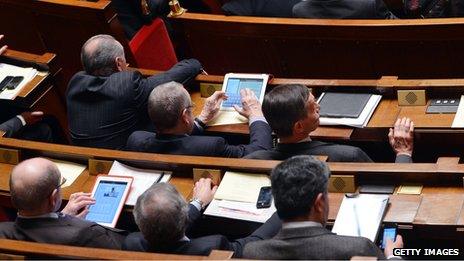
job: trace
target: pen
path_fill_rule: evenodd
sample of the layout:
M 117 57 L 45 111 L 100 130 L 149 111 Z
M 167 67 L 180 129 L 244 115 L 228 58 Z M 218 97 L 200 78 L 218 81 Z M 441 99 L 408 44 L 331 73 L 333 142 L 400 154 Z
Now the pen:
M 165 174 L 165 172 L 163 171 L 158 178 L 153 184 L 156 184 L 160 182 L 164 176 Z

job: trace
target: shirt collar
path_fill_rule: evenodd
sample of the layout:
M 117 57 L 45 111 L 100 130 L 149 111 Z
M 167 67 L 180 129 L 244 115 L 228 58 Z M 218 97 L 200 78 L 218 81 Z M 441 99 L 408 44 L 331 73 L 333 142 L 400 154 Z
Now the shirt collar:
M 23 216 L 18 213 L 17 217 L 18 216 L 20 218 L 27 219 L 44 218 L 51 218 L 58 219 L 58 214 L 54 212 L 50 212 L 52 213 L 41 214 L 43 215 L 31 216 Z
M 286 222 L 282 224 L 282 228 L 285 229 L 299 228 L 308 227 L 323 227 L 323 225 L 322 224 L 318 222 L 308 221 L 299 221 L 295 222 Z

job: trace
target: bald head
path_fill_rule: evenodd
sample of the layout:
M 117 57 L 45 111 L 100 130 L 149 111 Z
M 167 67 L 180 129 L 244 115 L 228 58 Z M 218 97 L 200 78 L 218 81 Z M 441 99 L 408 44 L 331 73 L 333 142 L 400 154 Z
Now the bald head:
M 191 103 L 190 95 L 185 89 L 182 84 L 175 82 L 169 82 L 153 88 L 148 100 L 148 112 L 150 117 L 156 128 L 157 132 L 162 132 L 166 130 L 174 128 L 179 123 L 183 110 L 187 108 Z
M 10 177 L 10 189 L 12 204 L 20 211 L 26 211 L 33 212 L 42 208 L 47 201 L 51 194 L 60 184 L 61 175 L 58 169 L 54 163 L 44 158 L 33 158 L 24 161 L 17 165 L 13 170 Z
M 81 52 L 81 60 L 84 68 L 87 73 L 91 75 L 100 76 L 108 76 L 117 71 L 116 60 L 118 57 L 125 60 L 124 50 L 122 45 L 110 35 L 102 35 L 104 34 L 91 37 L 83 46 Z

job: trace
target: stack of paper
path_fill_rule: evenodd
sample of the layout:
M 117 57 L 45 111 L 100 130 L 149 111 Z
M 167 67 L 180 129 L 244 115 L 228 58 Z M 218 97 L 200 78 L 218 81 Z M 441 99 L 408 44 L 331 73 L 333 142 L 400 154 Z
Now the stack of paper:
M 218 115 L 212 120 L 208 122 L 208 126 L 226 125 L 247 123 L 248 119 L 240 115 L 238 112 L 234 111 L 220 111 Z
M 123 176 L 129 176 L 134 178 L 132 184 L 130 192 L 125 204 L 129 205 L 134 206 L 137 200 L 137 198 L 151 186 L 154 184 L 162 182 L 167 182 L 170 180 L 172 172 L 168 171 L 164 171 L 147 169 L 141 169 L 128 166 L 117 161 L 114 162 L 108 174 L 108 175 Z
M 381 223 L 388 203 L 389 197 L 388 195 L 359 194 L 355 197 L 349 197 L 345 196 L 338 212 L 332 231 L 333 232 L 339 235 L 354 236 L 360 236 L 368 238 L 373 242 L 375 242 L 378 232 Z
M 25 68 L 7 64 L 3 63 L 0 63 L 0 82 L 4 80 L 7 76 L 21 76 L 25 78 L 22 81 L 15 89 L 11 90 L 6 90 L 8 89 L 3 90 L 0 94 L 0 99 L 14 99 L 17 95 L 22 89 L 31 79 L 37 75 L 37 70 L 32 68 Z
M 380 101 L 382 96 L 380 95 L 371 95 L 369 100 L 360 114 L 357 118 L 330 117 L 320 117 L 320 125 L 345 125 L 360 128 L 366 127 L 372 115 Z M 325 93 L 323 93 L 318 100 L 318 104 L 320 101 L 324 97 Z M 341 111 L 340 114 L 344 114 Z
M 74 182 L 86 168 L 86 166 L 84 165 L 79 164 L 71 162 L 52 159 L 48 159 L 55 163 L 61 174 L 66 180 L 66 181 L 61 187 L 63 188 L 72 185 Z
M 257 201 L 261 187 L 266 186 L 270 186 L 270 181 L 267 175 L 250 174 L 246 173 L 230 172 L 226 172 L 216 193 L 214 199 L 206 209 L 205 214 L 215 216 L 244 220 L 263 223 L 276 211 L 274 204 L 272 204 L 270 208 L 259 209 L 255 206 Z
M 452 124 L 452 128 L 463 128 L 464 126 L 464 95 L 462 95 L 460 101 L 458 109 Z

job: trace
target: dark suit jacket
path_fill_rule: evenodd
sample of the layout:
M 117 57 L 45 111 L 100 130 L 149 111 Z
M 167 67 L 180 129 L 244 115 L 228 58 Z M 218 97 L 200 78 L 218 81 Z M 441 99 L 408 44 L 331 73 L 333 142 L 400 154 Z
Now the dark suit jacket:
M 250 235 L 250 236 L 232 241 L 229 241 L 224 235 L 214 235 L 191 239 L 188 241 L 179 241 L 167 248 L 161 249 L 150 246 L 148 242 L 144 239 L 142 234 L 138 232 L 130 234 L 123 243 L 123 249 L 126 250 L 152 252 L 158 252 L 189 255 L 209 255 L 212 249 L 234 251 L 234 257 L 241 257 L 244 246 L 249 242 L 271 238 L 277 234 L 281 227 L 282 222 L 281 221 L 275 212 L 266 222 Z
M 120 249 L 125 236 L 125 232 L 101 226 L 96 223 L 60 213 L 58 218 L 40 218 L 26 219 L 18 217 L 15 222 L 6 222 L 0 223 L 0 238 L 28 241 L 43 243 L 60 244 L 76 246 L 95 247 L 101 248 Z
M 130 134 L 137 130 L 152 130 L 147 111 L 147 100 L 150 93 L 157 85 L 171 81 L 185 83 L 196 76 L 201 69 L 200 63 L 194 59 L 181 61 L 167 72 L 145 78 L 138 71 L 127 71 L 114 73 L 108 77 L 97 77 L 81 72 L 77 73 L 70 81 L 67 92 L 67 104 L 70 134 L 73 144 L 81 146 L 120 149 L 124 147 Z
M 158 135 L 148 132 L 135 132 L 129 137 L 126 149 L 136 151 L 157 153 L 170 154 L 205 156 L 228 157 L 239 158 L 257 150 L 270 149 L 272 145 L 271 129 L 267 123 L 262 121 L 255 121 L 250 126 L 250 143 L 247 145 L 228 145 L 223 137 L 191 135 Z M 194 132 L 200 134 L 197 127 Z
M 273 239 L 261 241 L 253 242 L 246 245 L 243 254 L 243 258 L 260 259 L 289 259 L 348 260 L 353 256 L 375 256 L 381 259 L 385 259 L 385 257 L 378 247 L 373 244 L 369 239 L 361 237 L 339 236 L 322 227 L 303 227 L 299 228 L 283 228 Z
M 304 0 L 293 7 L 293 16 L 300 18 L 340 18 L 363 19 L 392 19 L 396 18 L 387 8 L 382 0 Z
M 342 145 L 322 142 L 318 141 L 309 141 L 305 142 L 286 144 L 278 143 L 275 149 L 271 150 L 265 150 L 257 151 L 246 156 L 245 158 L 252 159 L 277 160 L 284 160 L 293 156 L 300 155 L 319 155 L 328 156 L 328 161 L 335 162 L 372 162 L 369 156 L 361 149 L 353 146 Z M 405 155 L 401 155 L 396 158 L 396 163 L 412 163 L 411 157 Z
M 250 16 L 271 17 L 292 17 L 292 7 L 301 0 L 236 0 L 232 0 L 227 2 L 222 6 L 222 10 L 228 15 Z
M 14 117 L 9 120 L 5 122 L 0 124 L 0 130 L 4 131 L 5 132 L 4 137 L 11 137 L 13 136 L 20 131 L 23 126 L 19 118 L 18 117 Z

